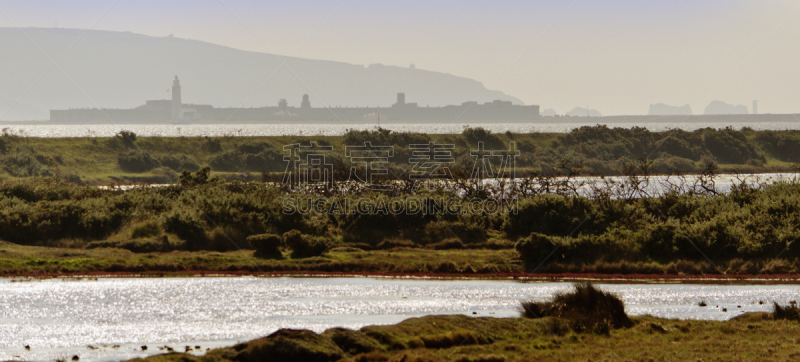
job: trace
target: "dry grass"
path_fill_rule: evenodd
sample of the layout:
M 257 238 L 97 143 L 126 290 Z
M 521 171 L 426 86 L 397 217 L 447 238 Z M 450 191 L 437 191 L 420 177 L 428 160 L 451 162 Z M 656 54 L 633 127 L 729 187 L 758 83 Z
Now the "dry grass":
M 352 333 L 360 339 L 368 340 L 371 345 L 378 344 L 384 349 L 357 354 L 345 354 L 343 361 L 588 361 L 619 360 L 642 361 L 755 361 L 776 361 L 797 360 L 800 356 L 797 346 L 800 323 L 783 320 L 774 321 L 761 318 L 743 318 L 726 322 L 669 320 L 650 317 L 633 318 L 634 327 L 615 330 L 608 336 L 586 333 L 553 334 L 546 326 L 547 319 L 466 317 L 462 316 L 430 316 L 406 320 L 396 325 L 366 327 Z M 205 359 L 181 354 L 150 357 L 147 361 L 233 361 L 232 347 L 212 351 Z M 435 341 L 435 345 L 428 347 L 425 341 Z M 460 338 L 466 343 L 454 343 Z
M 528 301 L 522 303 L 522 316 L 535 319 L 546 317 L 552 317 L 565 320 L 570 329 L 578 332 L 591 331 L 600 334 L 609 334 L 612 328 L 626 328 L 632 326 L 632 322 L 626 313 L 623 301 L 616 295 L 596 288 L 590 283 L 579 283 L 574 285 L 574 290 L 567 292 L 559 292 L 550 300 L 542 302 Z

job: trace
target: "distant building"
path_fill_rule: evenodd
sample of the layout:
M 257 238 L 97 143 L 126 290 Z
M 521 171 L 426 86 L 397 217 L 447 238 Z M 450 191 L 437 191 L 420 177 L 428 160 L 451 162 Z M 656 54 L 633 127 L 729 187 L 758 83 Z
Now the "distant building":
M 294 120 L 317 121 L 339 121 L 343 122 L 380 120 L 401 121 L 435 121 L 439 120 L 480 121 L 515 121 L 534 120 L 540 118 L 538 105 L 514 105 L 510 102 L 497 100 L 480 104 L 474 101 L 442 107 L 419 107 L 417 103 L 407 103 L 405 93 L 398 93 L 396 103 L 389 107 L 357 108 L 313 108 L 307 94 L 303 95 L 300 107 L 289 106 L 287 99 L 281 99 L 276 107 L 240 108 L 216 108 L 210 105 L 183 104 L 181 97 L 181 87 L 179 79 L 176 75 L 172 83 L 172 100 L 147 100 L 144 105 L 131 109 L 75 109 L 50 111 L 50 120 L 56 122 L 168 122 L 185 122 L 194 121 L 217 122 L 262 121 L 290 121 Z
M 180 120 L 182 115 L 181 114 L 182 107 L 181 94 L 181 88 L 179 79 L 176 75 L 173 81 L 172 91 L 171 110 L 171 119 L 175 121 Z

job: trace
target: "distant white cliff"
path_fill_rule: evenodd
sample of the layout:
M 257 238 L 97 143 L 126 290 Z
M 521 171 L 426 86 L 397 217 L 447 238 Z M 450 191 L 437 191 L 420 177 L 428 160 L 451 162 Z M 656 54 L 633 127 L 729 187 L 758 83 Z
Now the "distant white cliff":
M 577 107 L 572 110 L 566 113 L 566 116 L 573 117 L 602 117 L 602 114 L 598 111 L 594 109 L 590 109 L 579 107 Z
M 720 115 L 743 114 L 749 114 L 748 108 L 743 105 L 734 105 L 725 103 L 721 101 L 715 100 L 710 103 L 705 109 L 704 115 Z

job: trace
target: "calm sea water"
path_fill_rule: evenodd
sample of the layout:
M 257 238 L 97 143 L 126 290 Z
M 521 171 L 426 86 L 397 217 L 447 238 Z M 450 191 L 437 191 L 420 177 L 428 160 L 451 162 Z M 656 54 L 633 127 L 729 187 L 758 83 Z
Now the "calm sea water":
M 196 278 L 65 280 L 60 279 L 20 282 L 0 279 L 0 360 L 51 360 L 79 355 L 82 361 L 111 361 L 162 353 L 157 347 L 168 345 L 182 352 L 185 345 L 212 348 L 261 337 L 281 328 L 305 328 L 319 332 L 336 326 L 356 329 L 366 325 L 396 323 L 408 318 L 434 314 L 461 314 L 480 317 L 517 317 L 519 301 L 527 299 L 544 299 L 571 286 L 566 283 L 524 283 L 508 281 L 376 279 L 372 278 L 273 278 L 240 277 L 236 278 Z M 649 314 L 668 318 L 724 320 L 747 311 L 771 311 L 771 301 L 786 303 L 799 297 L 797 286 L 773 285 L 743 286 L 739 285 L 626 284 L 600 286 L 618 294 L 624 299 L 629 313 L 635 315 Z M 696 305 L 704 299 L 709 305 L 704 308 Z M 141 345 L 148 345 L 148 352 L 141 352 Z
M 5 126 L 0 123 L 0 129 L 4 129 L 9 133 L 33 137 L 110 137 L 122 130 L 130 130 L 141 136 L 160 136 L 165 137 L 188 136 L 207 136 L 211 137 L 238 136 L 320 135 L 324 136 L 341 135 L 351 129 L 361 130 L 375 129 L 378 125 L 361 123 L 355 124 L 334 123 L 320 124 L 305 123 L 285 124 L 197 124 L 175 125 L 136 124 L 36 125 L 13 125 Z M 419 132 L 431 134 L 450 134 L 461 133 L 466 126 L 474 127 L 479 126 L 497 133 L 509 131 L 516 133 L 542 132 L 553 133 L 564 133 L 582 126 L 595 126 L 599 120 L 584 119 L 555 121 L 498 123 L 476 122 L 469 123 L 459 122 L 396 123 L 381 123 L 380 127 L 399 132 Z M 800 130 L 800 122 L 768 122 L 752 123 L 722 122 L 710 123 L 684 122 L 680 123 L 662 122 L 621 122 L 606 124 L 610 127 L 630 128 L 635 126 L 648 128 L 652 131 L 662 131 L 670 129 L 683 129 L 689 131 L 707 127 L 716 128 L 724 128 L 730 126 L 736 129 L 746 126 L 758 130 Z

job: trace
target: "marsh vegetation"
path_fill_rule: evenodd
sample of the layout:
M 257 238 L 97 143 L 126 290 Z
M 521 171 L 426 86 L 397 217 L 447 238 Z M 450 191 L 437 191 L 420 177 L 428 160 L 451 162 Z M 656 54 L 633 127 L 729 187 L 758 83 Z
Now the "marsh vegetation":
M 88 255 L 105 250 L 125 250 L 162 263 L 93 262 L 59 258 L 31 266 L 42 272 L 219 270 L 242 271 L 284 271 L 299 270 L 402 273 L 474 273 L 705 274 L 786 274 L 798 271 L 798 244 L 793 242 L 800 237 L 800 185 L 796 178 L 773 182 L 742 175 L 727 192 L 718 189 L 719 156 L 737 153 L 740 161 L 761 160 L 791 152 L 795 133 L 718 130 L 654 133 L 641 129 L 610 129 L 600 126 L 578 129 L 566 135 L 498 135 L 479 129 L 466 129 L 463 134 L 445 137 L 458 145 L 452 182 L 432 186 L 388 177 L 374 181 L 383 188 L 378 192 L 361 182 L 337 181 L 291 188 L 265 170 L 260 178 L 241 181 L 200 165 L 193 173 L 180 167 L 173 168 L 174 183 L 160 187 L 137 187 L 129 190 L 82 185 L 59 176 L 10 178 L 0 182 L 0 239 L 23 246 L 64 248 Z M 590 174 L 585 165 L 563 159 L 548 166 L 525 163 L 519 179 L 485 184 L 466 175 L 466 154 L 457 154 L 472 141 L 499 145 L 514 139 L 527 156 L 545 159 L 549 150 L 567 155 L 569 150 L 585 150 L 580 155 L 604 155 L 613 161 L 616 177 L 580 178 Z M 171 150 L 170 156 L 183 163 L 183 156 L 173 148 L 179 144 L 194 141 L 199 154 L 224 156 L 232 143 L 242 164 L 252 163 L 245 154 L 278 160 L 276 142 L 307 142 L 303 140 L 277 138 L 270 141 L 234 139 L 147 139 L 123 133 L 113 139 L 88 141 L 98 150 L 115 146 L 130 155 L 148 149 Z M 656 193 L 651 190 L 659 160 L 675 156 L 635 160 L 627 158 L 652 146 L 661 151 L 695 157 L 695 167 L 707 161 L 697 175 L 667 177 Z M 425 135 L 379 131 L 353 131 L 340 138 L 317 140 L 336 145 L 368 141 L 380 144 L 404 145 L 431 140 Z M 41 140 L 4 136 L 4 155 L 21 154 L 23 142 L 52 142 L 50 150 L 64 140 Z M 227 255 L 220 260 L 181 265 L 173 253 L 202 253 Z M 25 271 L 11 253 L 4 256 L 4 273 Z M 345 173 L 349 164 L 333 156 L 334 173 Z M 391 164 L 387 175 L 403 175 L 409 165 Z M 392 212 L 391 205 L 417 205 L 415 212 Z M 61 159 L 43 157 L 40 163 L 69 164 L 66 153 Z M 142 162 L 162 164 L 159 155 L 153 152 Z M 72 266 L 61 265 L 61 260 L 71 260 Z M 791 156 L 781 157 L 788 166 Z

